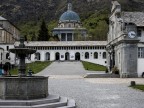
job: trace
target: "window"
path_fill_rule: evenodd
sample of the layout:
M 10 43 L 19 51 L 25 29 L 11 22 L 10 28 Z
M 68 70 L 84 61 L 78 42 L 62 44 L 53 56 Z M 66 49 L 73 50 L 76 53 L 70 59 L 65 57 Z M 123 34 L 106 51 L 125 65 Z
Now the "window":
M 140 37 L 141 37 L 141 30 L 138 29 L 137 32 L 137 36 Z
M 9 53 L 6 54 L 6 59 L 9 59 Z
M 103 59 L 106 59 L 106 52 L 103 52 Z
M 7 46 L 7 52 L 9 50 L 9 46 Z
M 98 59 L 98 53 L 96 52 L 94 52 L 94 59 Z
M 3 54 L 1 52 L 1 61 L 2 59 Z
M 138 50 L 138 58 L 144 58 L 144 47 L 139 47 Z

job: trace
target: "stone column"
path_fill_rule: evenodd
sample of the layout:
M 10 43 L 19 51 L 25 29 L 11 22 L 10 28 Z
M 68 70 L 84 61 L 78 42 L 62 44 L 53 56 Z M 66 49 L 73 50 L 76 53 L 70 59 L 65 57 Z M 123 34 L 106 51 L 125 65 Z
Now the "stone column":
M 72 33 L 72 41 L 74 41 L 74 33 Z
M 65 38 L 66 42 L 68 40 L 67 36 L 67 32 L 65 36 L 66 40 Z
M 61 42 L 61 34 L 59 34 L 59 38 Z
M 137 70 L 137 56 L 138 58 L 137 51 L 137 45 L 135 44 L 124 44 L 123 49 L 123 56 L 122 54 L 123 58 L 123 61 L 122 74 L 121 76 L 124 77 L 138 77 Z
M 25 70 L 26 71 L 25 58 L 26 55 L 24 53 L 23 55 L 19 55 L 20 60 L 19 58 L 19 64 L 18 68 L 19 72 L 18 76 L 22 77 L 26 76 Z

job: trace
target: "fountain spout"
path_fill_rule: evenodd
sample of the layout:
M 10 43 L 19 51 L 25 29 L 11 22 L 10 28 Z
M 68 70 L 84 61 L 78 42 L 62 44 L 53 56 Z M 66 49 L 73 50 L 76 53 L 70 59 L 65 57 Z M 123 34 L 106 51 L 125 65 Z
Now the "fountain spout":
M 28 56 L 26 55 L 32 54 L 36 52 L 36 50 L 28 48 L 25 48 L 24 39 L 22 36 L 20 39 L 20 42 L 19 47 L 11 49 L 9 51 L 16 54 L 17 56 L 18 54 L 19 61 L 18 72 L 19 70 L 18 76 L 21 77 L 25 77 L 26 75 L 26 71 L 25 73 L 26 69 L 25 58 Z

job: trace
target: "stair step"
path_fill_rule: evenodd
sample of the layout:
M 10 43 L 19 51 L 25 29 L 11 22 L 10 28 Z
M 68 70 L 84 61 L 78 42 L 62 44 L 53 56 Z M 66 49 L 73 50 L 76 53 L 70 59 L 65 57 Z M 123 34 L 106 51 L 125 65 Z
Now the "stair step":
M 60 98 L 58 95 L 50 95 L 46 98 L 42 99 L 28 100 L 0 100 L 0 106 L 13 106 L 11 105 L 18 106 L 29 106 L 41 104 L 50 103 L 59 102 Z
M 29 105 L 25 106 L 19 105 L 20 106 L 15 105 L 11 105 L 10 107 L 10 105 L 6 106 L 7 105 L 4 106 L 0 105 L 0 108 L 53 108 L 65 106 L 67 105 L 67 98 L 65 97 L 60 97 L 60 101 L 59 102 L 49 103 L 42 104 L 36 105 Z
M 71 99 L 69 99 L 67 105 L 68 106 L 56 107 L 59 108 L 76 108 L 75 100 Z
M 0 100 L 0 108 L 76 108 L 76 105 L 74 100 L 72 99 L 68 99 L 65 97 L 60 97 L 57 95 L 49 95 L 48 97 L 43 99 L 27 100 Z
M 60 97 L 60 102 L 52 103 L 48 104 L 36 105 L 31 108 L 54 108 L 64 106 L 68 105 L 67 104 L 67 98 L 65 97 Z

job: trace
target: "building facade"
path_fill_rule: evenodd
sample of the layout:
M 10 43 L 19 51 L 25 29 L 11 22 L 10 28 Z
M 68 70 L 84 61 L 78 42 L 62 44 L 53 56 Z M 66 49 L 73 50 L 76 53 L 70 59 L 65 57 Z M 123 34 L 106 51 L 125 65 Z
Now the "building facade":
M 13 43 L 19 39 L 19 33 L 20 35 L 19 30 L 19 29 L 6 19 L 0 16 L 0 43 L 9 44 L 9 43 Z
M 108 66 L 110 70 L 115 66 L 119 69 L 121 78 L 122 77 L 141 77 L 142 73 L 143 71 L 144 73 L 144 67 L 142 66 L 144 62 L 144 12 L 125 12 L 121 11 L 121 6 L 117 1 L 113 1 L 112 3 L 113 5 L 111 11 L 111 15 L 109 19 L 110 24 L 109 24 L 108 43 L 106 47 L 107 47 L 108 55 Z
M 8 63 L 11 62 L 14 64 L 14 61 L 12 60 L 10 60 L 10 57 L 9 48 L 13 48 L 15 46 L 13 45 L 19 38 L 19 34 L 20 34 L 19 30 L 16 26 L 6 19 L 0 16 L 0 63 L 1 65 L 4 64 L 8 62 Z M 15 55 L 11 54 L 11 58 L 15 58 L 14 57 L 14 56 Z
M 54 60 L 63 61 L 74 61 L 74 60 L 78 61 L 83 60 L 81 61 L 86 61 L 102 65 L 106 66 L 107 62 L 106 61 L 106 50 L 105 50 L 107 42 L 105 41 L 80 41 L 60 42 L 62 41 L 56 42 L 49 42 L 45 41 L 41 42 L 32 41 L 30 42 L 25 42 L 26 47 L 29 48 L 35 49 L 38 51 L 34 54 L 30 56 L 32 57 L 28 58 L 32 61 L 56 61 Z M 16 48 L 19 44 L 19 42 L 16 42 L 15 45 Z

